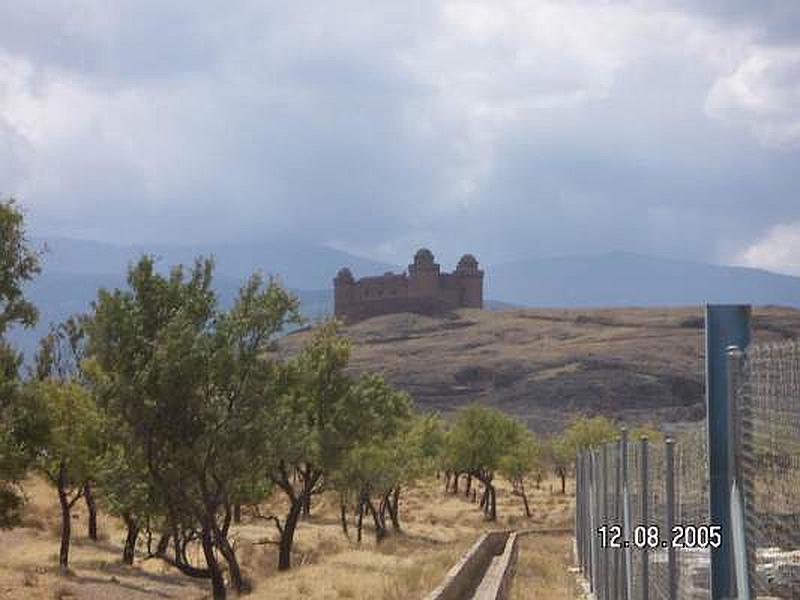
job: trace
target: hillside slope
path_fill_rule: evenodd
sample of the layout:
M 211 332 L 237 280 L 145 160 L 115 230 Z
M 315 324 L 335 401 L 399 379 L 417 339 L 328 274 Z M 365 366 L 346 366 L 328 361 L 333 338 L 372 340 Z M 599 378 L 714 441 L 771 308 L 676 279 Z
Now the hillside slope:
M 703 415 L 703 377 L 704 361 L 701 307 L 664 309 L 516 309 L 499 312 L 464 310 L 443 319 L 401 314 L 373 318 L 345 328 L 353 340 L 353 370 L 382 372 L 389 381 L 410 393 L 420 408 L 448 412 L 472 401 L 488 402 L 522 418 L 535 430 L 546 433 L 562 425 L 574 412 L 600 413 L 630 421 L 681 421 L 701 419 Z M 800 309 L 768 307 L 754 310 L 755 339 L 761 342 L 800 335 Z M 308 334 L 302 332 L 290 335 L 284 345 L 285 351 L 293 352 Z

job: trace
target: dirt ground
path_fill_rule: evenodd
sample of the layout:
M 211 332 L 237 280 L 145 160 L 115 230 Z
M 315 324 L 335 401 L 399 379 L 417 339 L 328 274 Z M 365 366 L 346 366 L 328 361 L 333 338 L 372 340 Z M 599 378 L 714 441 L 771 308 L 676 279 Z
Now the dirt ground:
M 245 512 L 242 524 L 233 533 L 243 570 L 253 586 L 252 599 L 338 598 L 403 600 L 425 597 L 483 530 L 495 528 L 563 527 L 571 525 L 574 500 L 570 495 L 560 496 L 557 480 L 545 481 L 540 490 L 531 490 L 532 518 L 525 519 L 520 499 L 512 496 L 504 483 L 498 493 L 498 522 L 491 524 L 484 521 L 476 505 L 462 495 L 443 495 L 442 482 L 431 479 L 406 492 L 400 506 L 404 533 L 393 535 L 376 547 L 371 529 L 367 529 L 361 546 L 345 537 L 338 523 L 336 498 L 322 496 L 312 505 L 312 516 L 299 524 L 291 571 L 277 573 L 277 547 L 268 542 L 277 538 L 274 526 Z M 0 531 L 0 599 L 19 600 L 36 599 L 105 599 L 136 600 L 146 598 L 210 598 L 208 582 L 188 578 L 156 559 L 146 559 L 141 544 L 133 567 L 121 563 L 124 532 L 119 522 L 102 514 L 99 520 L 100 540 L 94 543 L 86 537 L 86 514 L 80 502 L 75 511 L 69 575 L 59 576 L 57 566 L 59 523 L 56 493 L 41 480 L 31 479 L 24 484 L 29 500 L 25 511 L 24 526 L 10 531 Z M 538 579 L 554 594 L 546 598 L 570 598 L 569 555 L 562 551 L 570 536 L 552 536 L 553 552 L 542 553 L 534 541 L 522 543 L 520 557 L 520 577 Z M 280 503 L 277 499 L 261 508 L 281 511 Z M 518 598 L 544 597 L 523 595 Z

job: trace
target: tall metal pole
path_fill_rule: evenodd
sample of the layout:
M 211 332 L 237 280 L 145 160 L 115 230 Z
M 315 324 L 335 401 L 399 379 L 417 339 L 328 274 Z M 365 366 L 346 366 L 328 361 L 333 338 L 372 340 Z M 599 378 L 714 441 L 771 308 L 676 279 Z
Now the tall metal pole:
M 746 348 L 750 340 L 750 321 L 751 309 L 749 305 L 706 305 L 706 397 L 710 486 L 710 504 L 709 508 L 711 524 L 721 526 L 722 542 L 719 548 L 711 550 L 711 600 L 720 600 L 734 596 L 736 592 L 735 587 L 732 540 L 731 503 L 731 487 L 733 475 L 731 467 L 730 446 L 732 431 L 732 416 L 729 409 L 726 349 L 731 345 Z

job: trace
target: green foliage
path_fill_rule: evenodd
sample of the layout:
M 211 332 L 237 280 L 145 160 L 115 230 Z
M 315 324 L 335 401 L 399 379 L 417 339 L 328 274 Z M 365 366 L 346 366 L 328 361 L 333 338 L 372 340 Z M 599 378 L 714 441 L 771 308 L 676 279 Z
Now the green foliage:
M 464 473 L 479 480 L 484 486 L 484 497 L 481 502 L 486 517 L 492 521 L 496 518 L 495 490 L 492 482 L 496 472 L 501 471 L 518 485 L 534 469 L 538 461 L 539 449 L 532 435 L 524 424 L 498 410 L 477 404 L 472 404 L 460 410 L 447 434 L 443 454 L 443 465 L 446 470 L 455 474 Z
M 299 321 L 297 300 L 276 283 L 253 275 L 242 288 L 232 308 L 222 310 L 212 289 L 213 261 L 198 259 L 190 271 L 175 266 L 166 277 L 157 271 L 153 258 L 145 256 L 128 271 L 128 290 L 100 291 L 92 314 L 85 325 L 88 334 L 87 357 L 82 369 L 115 433 L 116 442 L 111 444 L 99 477 L 114 511 L 128 516 L 164 518 L 178 549 L 201 536 L 216 595 L 220 593 L 222 577 L 212 550 L 215 546 L 228 562 L 234 586 L 241 586 L 234 551 L 226 536 L 232 504 L 262 500 L 265 489 L 263 477 L 268 460 L 262 453 L 266 431 L 267 394 L 278 371 L 269 357 L 277 334 L 289 323 Z M 200 574 L 176 549 L 176 566 L 191 574 Z M 146 478 L 128 497 L 121 492 L 130 481 Z M 127 465 L 122 471 L 114 468 L 119 462 Z
M 520 421 L 514 421 L 510 434 L 511 440 L 508 445 L 507 451 L 501 459 L 500 464 L 500 471 L 512 482 L 524 480 L 528 476 L 540 470 L 542 466 L 544 450 L 533 434 Z
M 460 410 L 447 437 L 447 449 L 448 461 L 454 470 L 462 472 L 481 472 L 492 473 L 500 467 L 503 458 L 508 452 L 513 442 L 513 436 L 517 433 L 514 419 L 495 409 L 477 404 L 472 404 Z
M 591 417 L 579 416 L 572 420 L 566 429 L 559 435 L 551 436 L 546 446 L 546 457 L 556 475 L 561 478 L 562 494 L 566 489 L 566 478 L 573 469 L 578 451 L 596 447 L 604 443 L 612 441 L 618 437 L 620 431 L 611 421 L 602 416 Z
M 39 254 L 30 248 L 26 239 L 23 216 L 13 200 L 0 201 L 0 337 L 4 336 L 9 327 L 15 324 L 20 324 L 27 327 L 33 326 L 36 322 L 38 315 L 36 308 L 23 295 L 23 286 L 40 272 Z
M 27 399 L 29 412 L 38 415 L 40 419 L 36 426 L 42 431 L 36 454 L 36 467 L 55 484 L 60 466 L 65 463 L 67 469 L 67 483 L 72 487 L 80 487 L 92 474 L 96 458 L 101 450 L 102 436 L 102 420 L 92 397 L 84 387 L 74 382 L 60 382 L 51 379 L 30 383 L 25 395 Z
M 18 521 L 22 501 L 18 491 L 18 483 L 24 475 L 31 457 L 25 450 L 31 441 L 23 438 L 24 429 L 18 422 L 20 415 L 18 404 L 21 392 L 18 374 L 21 358 L 6 342 L 5 336 L 9 328 L 15 325 L 30 327 L 34 325 L 38 316 L 36 308 L 24 297 L 23 286 L 40 272 L 39 254 L 30 248 L 25 233 L 23 216 L 13 199 L 0 201 L 0 528 L 11 526 Z
M 643 424 L 632 428 L 629 432 L 629 440 L 639 440 L 643 437 L 647 437 L 650 442 L 662 442 L 665 438 L 664 434 L 653 425 L 649 423 Z
M 606 442 L 613 441 L 619 434 L 619 429 L 609 420 L 604 416 L 586 417 L 581 416 L 574 419 L 569 425 L 563 434 L 566 443 L 572 452 L 573 461 L 577 451 L 596 447 Z

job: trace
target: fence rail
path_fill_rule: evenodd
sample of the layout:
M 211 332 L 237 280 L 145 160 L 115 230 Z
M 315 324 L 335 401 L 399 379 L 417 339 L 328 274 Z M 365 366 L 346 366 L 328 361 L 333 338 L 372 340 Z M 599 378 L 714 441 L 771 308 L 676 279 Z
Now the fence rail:
M 711 522 L 709 447 L 717 447 L 707 437 L 707 425 L 663 440 L 631 439 L 625 430 L 617 441 L 578 453 L 576 465 L 576 546 L 580 568 L 598 600 L 657 600 L 721 598 L 712 581 L 712 564 L 721 569 L 714 577 L 740 598 L 800 599 L 800 342 L 792 342 L 730 350 L 727 364 L 729 416 L 727 456 L 722 457 L 730 475 L 727 492 L 730 499 L 728 531 Z M 718 560 L 722 552 L 720 540 L 725 540 L 725 561 Z

